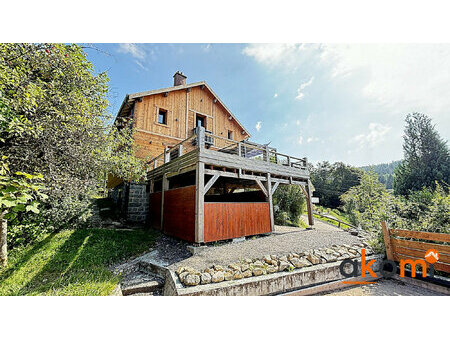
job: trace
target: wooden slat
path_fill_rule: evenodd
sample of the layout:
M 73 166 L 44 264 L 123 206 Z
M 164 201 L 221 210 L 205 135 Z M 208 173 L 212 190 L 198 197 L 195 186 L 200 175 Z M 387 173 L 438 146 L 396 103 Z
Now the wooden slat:
M 425 255 L 426 251 L 421 249 L 409 248 L 400 246 L 396 246 L 394 243 L 393 248 L 393 252 L 395 253 L 407 255 L 412 257 L 416 257 L 418 259 L 425 259 Z M 438 262 L 442 263 L 446 263 L 450 264 L 450 256 L 445 254 L 439 253 L 439 260 Z
M 221 202 L 217 203 L 211 202 L 204 202 L 204 241 L 209 242 L 246 236 L 271 232 L 270 220 L 269 203 L 265 202 L 244 202 L 240 203 L 236 202 Z
M 436 271 L 443 271 L 449 273 L 450 273 L 450 264 L 448 264 L 436 262 L 436 263 L 433 264 Z M 399 261 L 402 259 L 406 260 L 407 259 L 415 259 L 417 258 L 401 254 L 394 253 L 394 259 L 395 261 Z
M 450 242 L 450 234 L 438 233 L 425 232 L 396 229 L 390 229 L 390 235 L 392 236 L 396 236 L 410 238 L 428 240 L 438 241 L 445 242 Z
M 166 234 L 192 242 L 195 240 L 195 186 L 188 186 L 186 187 L 178 188 L 165 191 L 164 202 L 164 215 L 163 219 L 164 225 L 163 227 Z
M 445 254 L 450 255 L 450 246 L 448 245 L 429 243 L 420 242 L 407 240 L 394 238 L 391 238 L 391 242 L 398 247 L 399 246 L 418 249 L 421 249 L 426 251 L 430 249 L 434 249 L 437 250 L 441 255 L 441 253 Z

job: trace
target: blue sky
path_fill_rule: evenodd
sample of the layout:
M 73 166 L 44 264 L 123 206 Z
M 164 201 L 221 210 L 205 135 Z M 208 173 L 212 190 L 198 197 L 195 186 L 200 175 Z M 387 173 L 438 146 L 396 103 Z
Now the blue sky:
M 423 112 L 432 117 L 442 137 L 448 139 L 450 132 L 450 45 L 412 44 L 369 45 L 315 44 L 95 44 L 96 49 L 87 49 L 88 57 L 93 63 L 97 72 L 107 71 L 110 79 L 110 109 L 112 114 L 116 114 L 125 94 L 172 86 L 174 71 L 181 70 L 188 78 L 187 83 L 205 80 L 251 133 L 253 141 L 263 143 L 269 142 L 281 152 L 301 157 L 306 156 L 314 163 L 325 160 L 333 162 L 340 161 L 358 166 L 392 161 L 402 158 L 402 137 L 405 117 L 408 112 L 417 111 Z

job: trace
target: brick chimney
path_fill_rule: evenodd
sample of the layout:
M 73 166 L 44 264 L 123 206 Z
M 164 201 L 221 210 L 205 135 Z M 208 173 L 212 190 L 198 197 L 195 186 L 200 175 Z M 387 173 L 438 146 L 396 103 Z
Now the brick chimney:
M 186 80 L 187 78 L 182 72 L 178 71 L 174 74 L 174 86 L 186 85 Z

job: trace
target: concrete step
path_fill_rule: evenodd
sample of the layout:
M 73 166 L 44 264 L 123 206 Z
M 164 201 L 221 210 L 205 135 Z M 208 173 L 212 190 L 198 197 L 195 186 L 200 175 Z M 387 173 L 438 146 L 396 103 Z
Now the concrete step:
M 159 280 L 151 280 L 153 281 L 143 282 L 138 284 L 122 287 L 122 295 L 125 296 L 143 296 L 154 295 L 154 293 L 159 292 L 161 291 L 164 284 Z
M 121 283 L 121 291 L 123 296 L 126 296 L 138 294 L 145 294 L 156 293 L 160 292 L 164 286 L 164 279 L 151 273 L 140 271 L 136 271 L 126 275 L 124 279 Z

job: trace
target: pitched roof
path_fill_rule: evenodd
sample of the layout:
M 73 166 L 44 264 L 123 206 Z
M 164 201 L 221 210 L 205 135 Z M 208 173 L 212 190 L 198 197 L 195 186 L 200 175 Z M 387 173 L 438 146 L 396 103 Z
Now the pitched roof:
M 120 108 L 117 116 L 124 115 L 123 113 L 127 113 L 136 99 L 146 96 L 164 93 L 173 91 L 186 89 L 199 86 L 205 86 L 230 115 L 246 133 L 250 137 L 251 135 L 248 131 L 239 121 L 218 96 L 205 81 L 202 81 L 189 84 L 170 87 L 131 94 L 127 94 Z

